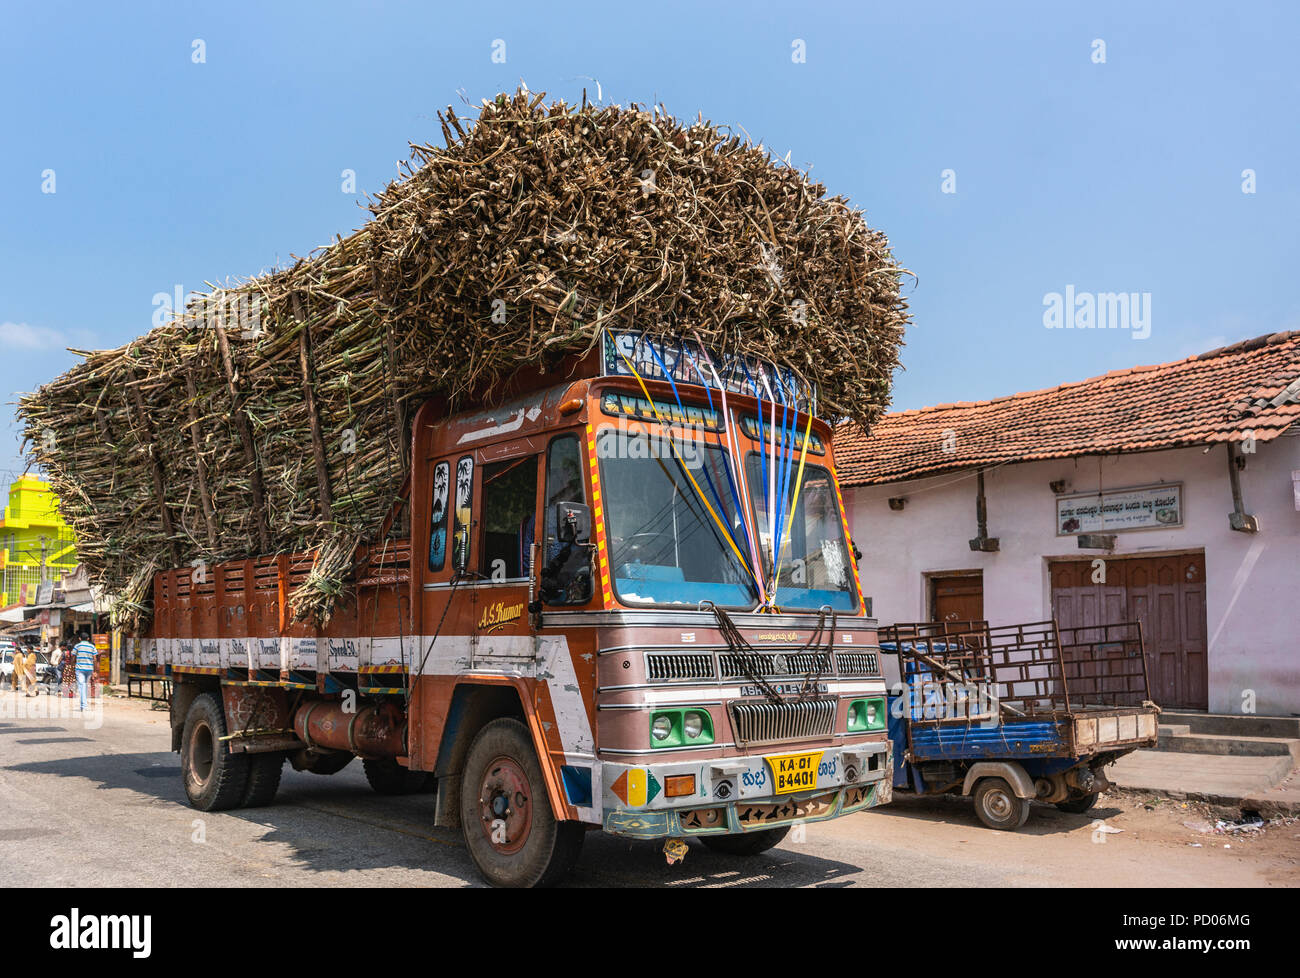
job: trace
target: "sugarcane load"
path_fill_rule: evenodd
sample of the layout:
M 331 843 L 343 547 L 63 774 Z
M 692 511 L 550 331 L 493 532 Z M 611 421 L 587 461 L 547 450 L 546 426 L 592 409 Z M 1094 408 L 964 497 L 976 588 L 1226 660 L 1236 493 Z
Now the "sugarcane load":
M 48 471 L 80 548 L 128 634 L 133 669 L 173 678 L 172 732 L 190 802 L 205 811 L 271 802 L 284 765 L 328 775 L 359 756 L 376 791 L 399 794 L 437 783 L 439 824 L 460 825 L 479 870 L 498 885 L 552 883 L 574 861 L 586 829 L 664 840 L 671 861 L 689 835 L 732 852 L 762 852 L 794 825 L 871 807 L 889 798 L 889 754 L 875 624 L 861 589 L 837 480 L 830 417 L 870 424 L 885 408 L 907 318 L 902 267 L 859 211 L 760 148 L 701 119 L 687 125 L 658 109 L 550 102 L 523 89 L 483 103 L 471 125 L 449 108 L 440 114 L 445 146 L 414 145 L 403 176 L 370 201 L 367 224 L 287 268 L 198 296 L 177 318 L 118 350 L 97 352 L 19 403 L 32 456 Z

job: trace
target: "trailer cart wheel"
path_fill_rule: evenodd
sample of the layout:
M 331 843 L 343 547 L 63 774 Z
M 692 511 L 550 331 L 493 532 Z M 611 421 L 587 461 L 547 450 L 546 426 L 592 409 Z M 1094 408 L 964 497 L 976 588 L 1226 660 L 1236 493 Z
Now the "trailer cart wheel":
M 526 727 L 517 720 L 502 717 L 485 725 L 475 738 L 469 750 L 463 775 L 460 806 L 463 832 L 471 857 L 486 880 L 495 886 L 512 887 L 549 886 L 560 880 L 577 860 L 585 831 L 578 823 L 558 821 L 553 815 L 538 760 Z
M 249 755 L 249 772 L 247 786 L 242 805 L 246 807 L 263 807 L 272 804 L 280 783 L 285 756 L 284 752 L 277 751 Z
M 242 803 L 248 782 L 249 766 L 248 754 L 231 754 L 222 738 L 226 733 L 224 709 L 219 698 L 214 693 L 202 693 L 192 700 L 183 728 L 181 753 L 183 781 L 188 800 L 193 807 L 203 811 L 218 811 L 237 807 Z
M 1026 823 L 1030 809 L 1030 801 L 1017 796 L 1007 781 L 1001 778 L 989 777 L 979 780 L 974 792 L 974 801 L 977 815 L 986 826 L 997 830 L 1015 831 Z
M 775 847 L 785 838 L 789 831 L 789 826 L 739 834 L 701 836 L 701 841 L 709 848 L 725 854 L 739 856 L 754 856 Z
M 364 774 L 372 788 L 377 794 L 391 796 L 413 794 L 423 789 L 429 778 L 428 772 L 413 771 L 400 765 L 392 758 L 363 759 Z
M 1099 796 L 1099 791 L 1080 796 L 1073 796 L 1064 801 L 1056 803 L 1056 807 L 1061 811 L 1073 814 L 1083 814 L 1090 810 L 1095 804 Z

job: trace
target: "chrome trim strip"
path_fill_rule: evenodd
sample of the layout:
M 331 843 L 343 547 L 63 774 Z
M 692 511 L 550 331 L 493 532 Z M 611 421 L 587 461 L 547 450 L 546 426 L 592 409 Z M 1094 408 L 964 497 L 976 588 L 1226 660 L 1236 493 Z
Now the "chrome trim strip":
M 724 700 L 693 700 L 688 703 L 668 705 L 660 703 L 603 704 L 597 704 L 597 710 L 624 710 L 645 711 L 657 709 L 683 709 L 696 706 L 723 706 Z
M 441 582 L 427 583 L 423 585 L 423 591 L 451 590 L 453 586 L 458 590 L 473 589 L 488 589 L 504 587 L 513 587 L 526 586 L 529 581 L 528 577 L 507 579 L 503 581 L 485 581 L 481 580 L 465 581 L 455 585 Z
M 681 610 L 641 610 L 621 609 L 605 611 L 573 612 L 542 612 L 542 626 L 597 627 L 605 626 L 640 627 L 717 626 L 713 613 L 683 609 Z M 800 628 L 807 630 L 816 619 L 816 612 L 772 615 L 749 612 L 729 612 L 731 619 L 739 627 Z M 847 614 L 837 619 L 836 630 L 857 631 L 878 628 L 878 619 Z
M 610 754 L 640 756 L 649 755 L 656 755 L 661 756 L 667 753 L 694 752 L 737 747 L 736 743 L 726 742 L 702 745 L 666 748 L 632 749 L 623 749 L 603 748 L 598 751 L 598 755 Z M 725 761 L 732 758 L 724 758 Z
M 702 679 L 700 680 L 676 681 L 660 681 L 604 686 L 597 686 L 597 695 L 608 692 L 618 692 L 630 690 L 666 689 L 680 690 L 700 687 L 715 688 L 721 684 L 715 679 Z

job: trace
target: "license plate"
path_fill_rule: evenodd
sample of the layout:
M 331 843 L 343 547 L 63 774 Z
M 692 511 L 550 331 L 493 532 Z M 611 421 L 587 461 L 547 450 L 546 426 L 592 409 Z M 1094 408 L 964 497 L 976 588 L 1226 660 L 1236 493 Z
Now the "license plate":
M 802 753 L 769 757 L 765 758 L 774 773 L 775 793 L 780 794 L 815 789 L 819 766 L 823 751 L 812 751 Z

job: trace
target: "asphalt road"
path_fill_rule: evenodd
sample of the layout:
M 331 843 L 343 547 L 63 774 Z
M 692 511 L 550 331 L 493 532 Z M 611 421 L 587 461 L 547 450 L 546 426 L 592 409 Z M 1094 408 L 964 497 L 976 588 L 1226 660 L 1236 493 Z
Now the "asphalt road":
M 481 886 L 458 831 L 433 828 L 434 794 L 382 799 L 369 789 L 358 762 L 330 778 L 287 770 L 274 806 L 207 815 L 188 808 L 181 785 L 178 755 L 170 753 L 167 714 L 140 701 L 108 700 L 98 721 L 48 714 L 49 697 L 19 703 L 7 691 L 0 694 L 0 886 Z M 985 830 L 961 800 L 909 799 L 883 809 L 806 827 L 802 841 L 791 837 L 771 852 L 750 859 L 716 854 L 695 843 L 683 863 L 668 867 L 658 844 L 626 841 L 591 832 L 569 886 L 745 887 L 1211 885 L 1296 885 L 1300 824 L 1275 829 L 1225 850 L 1222 837 L 1195 835 L 1181 825 L 1188 812 L 1148 811 L 1139 804 L 1106 798 L 1089 816 L 1072 816 L 1038 805 L 1025 828 L 1014 834 Z M 1118 832 L 1097 832 L 1098 819 Z

